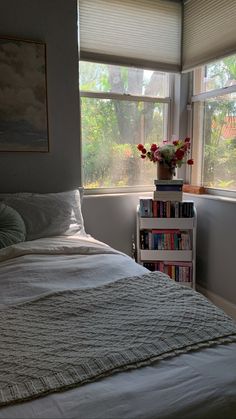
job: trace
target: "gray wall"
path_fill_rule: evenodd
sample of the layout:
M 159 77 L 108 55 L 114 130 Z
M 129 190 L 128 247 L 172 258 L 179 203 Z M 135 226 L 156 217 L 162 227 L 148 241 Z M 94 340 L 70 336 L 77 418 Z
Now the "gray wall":
M 197 243 L 197 280 L 200 285 L 231 302 L 236 304 L 236 202 L 213 197 L 205 197 L 195 196 L 194 199 L 197 209 L 198 216 Z
M 209 290 L 231 302 L 236 304 L 236 208 L 236 202 L 225 201 L 211 197 L 201 197 L 197 195 L 189 195 L 185 194 L 185 199 L 189 199 L 194 200 L 197 210 L 198 221 L 197 230 L 197 283 L 203 287 Z M 136 209 L 140 195 L 150 196 L 150 194 L 123 194 L 115 196 L 85 196 L 83 203 L 83 210 L 87 232 L 93 235 L 98 239 L 106 242 L 113 247 L 130 255 L 132 250 L 132 236 L 135 235 L 135 225 Z
M 78 62 L 77 33 L 77 0 L 0 0 L 0 35 L 23 39 L 41 41 L 46 42 L 47 54 L 48 113 L 49 121 L 50 153 L 18 153 L 10 152 L 0 153 L 0 192 L 27 191 L 36 191 L 41 192 L 66 190 L 78 186 L 80 182 L 80 170 L 79 163 L 80 159 L 79 136 Z

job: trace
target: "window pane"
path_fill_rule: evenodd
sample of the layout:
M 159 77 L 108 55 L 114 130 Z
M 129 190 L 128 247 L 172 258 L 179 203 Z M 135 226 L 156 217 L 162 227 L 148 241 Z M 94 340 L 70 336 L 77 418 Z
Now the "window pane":
M 119 66 L 105 64 L 85 62 L 81 61 L 80 64 L 80 91 L 101 92 L 110 92 L 115 93 L 136 95 L 160 97 L 169 97 L 169 75 L 166 73 L 142 69 Z
M 157 142 L 162 142 L 163 138 L 166 138 L 167 126 L 167 118 L 168 104 L 144 102 L 90 98 L 81 97 L 82 126 L 83 175 L 85 188 L 114 187 L 145 185 L 153 185 L 153 182 L 156 177 L 156 167 L 152 162 L 142 160 L 137 149 L 137 143 L 151 144 Z
M 236 85 L 236 54 L 225 58 L 221 60 L 202 67 L 196 70 L 195 71 L 195 77 L 194 94 L 198 94 L 216 89 L 225 87 L 233 85 Z
M 235 94 L 210 99 L 201 104 L 203 105 L 203 122 L 204 153 L 203 174 L 203 182 L 204 186 L 231 190 L 236 190 L 236 99 Z

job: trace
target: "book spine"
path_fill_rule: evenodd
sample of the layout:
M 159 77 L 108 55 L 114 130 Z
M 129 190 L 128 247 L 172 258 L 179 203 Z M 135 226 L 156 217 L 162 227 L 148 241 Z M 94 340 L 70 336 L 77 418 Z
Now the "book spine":
M 179 179 L 165 180 L 155 179 L 154 182 L 155 185 L 183 185 L 183 179 Z
M 153 200 L 152 203 L 152 207 L 153 217 L 155 217 L 155 219 L 158 215 L 158 213 L 157 209 L 158 205 L 157 206 L 158 201 Z
M 178 192 L 178 191 L 182 192 L 182 185 L 156 185 L 156 191 L 165 191 Z

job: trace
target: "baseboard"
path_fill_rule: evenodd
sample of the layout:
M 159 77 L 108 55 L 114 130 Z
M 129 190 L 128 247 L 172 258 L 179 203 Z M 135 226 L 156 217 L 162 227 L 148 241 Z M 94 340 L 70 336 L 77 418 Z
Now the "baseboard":
M 221 308 L 230 316 L 236 320 L 236 305 L 221 297 L 211 291 L 204 288 L 199 285 L 197 285 L 196 290 L 201 293 L 205 296 L 212 302 L 217 306 Z

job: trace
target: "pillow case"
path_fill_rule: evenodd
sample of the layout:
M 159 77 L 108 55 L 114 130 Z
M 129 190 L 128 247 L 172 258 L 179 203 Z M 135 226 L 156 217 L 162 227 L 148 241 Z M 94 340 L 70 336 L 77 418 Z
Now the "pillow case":
M 85 234 L 83 218 L 81 210 L 80 190 L 67 191 L 69 192 L 51 193 L 46 194 L 28 193 L 4 194 L 0 195 L 0 202 L 3 198 L 5 204 L 13 208 L 20 214 L 24 221 L 26 228 L 27 240 L 32 240 L 40 238 L 61 235 L 71 235 L 76 233 Z
M 26 235 L 26 228 L 23 219 L 17 211 L 1 202 L 0 205 L 0 249 L 17 243 L 25 241 Z

